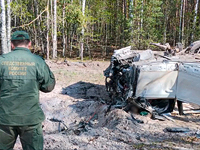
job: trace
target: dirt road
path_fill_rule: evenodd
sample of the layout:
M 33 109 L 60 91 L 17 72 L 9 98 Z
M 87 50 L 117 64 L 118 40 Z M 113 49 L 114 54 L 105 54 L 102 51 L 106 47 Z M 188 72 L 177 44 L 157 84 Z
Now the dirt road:
M 200 136 L 200 131 L 199 127 L 200 123 L 200 114 L 193 115 L 181 116 L 175 115 L 174 118 L 175 122 L 168 120 L 163 121 L 153 120 L 148 116 L 133 115 L 134 117 L 143 121 L 143 124 L 139 123 L 132 119 L 130 114 L 120 109 L 111 109 L 107 114 L 108 105 L 102 103 L 109 98 L 105 90 L 104 81 L 103 70 L 105 70 L 109 64 L 109 62 L 85 62 L 87 63 L 71 62 L 68 64 L 61 62 L 54 63 L 50 60 L 48 63 L 55 75 L 57 83 L 53 92 L 47 94 L 43 93 L 40 94 L 40 98 L 41 106 L 46 114 L 46 119 L 43 123 L 44 138 L 45 140 L 44 145 L 44 149 L 63 150 L 131 150 L 152 149 L 156 150 L 171 149 L 183 150 L 188 149 L 200 149 L 200 140 L 196 137 Z M 166 127 L 188 127 L 191 132 L 183 133 L 170 133 L 165 130 Z M 18 138 L 15 146 L 15 150 L 22 149 Z

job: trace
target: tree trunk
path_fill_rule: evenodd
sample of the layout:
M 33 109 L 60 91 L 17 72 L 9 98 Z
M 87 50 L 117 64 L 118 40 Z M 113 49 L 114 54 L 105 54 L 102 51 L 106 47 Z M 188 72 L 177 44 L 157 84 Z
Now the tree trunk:
M 179 30 L 179 42 L 181 42 L 182 38 L 181 32 L 182 30 L 182 19 L 183 5 L 183 0 L 181 0 L 181 6 L 180 13 L 180 17 Z
M 17 16 L 15 14 L 14 19 L 14 25 L 16 28 L 17 24 Z
M 143 18 L 144 8 L 143 10 L 144 4 L 143 5 L 144 1 L 142 0 L 142 2 L 141 6 L 142 4 L 141 9 L 141 18 L 140 29 L 142 33 L 143 25 Z
M 131 32 L 131 41 L 133 41 L 133 0 L 130 0 L 129 5 L 129 14 L 130 24 L 131 24 L 129 29 Z
M 123 21 L 123 23 L 122 34 L 123 32 L 122 37 L 122 42 L 121 42 L 123 46 L 124 46 L 125 41 L 124 43 L 125 36 L 125 32 L 124 31 L 126 30 L 126 26 L 127 12 L 127 2 L 128 1 L 124 0 L 123 7 L 123 18 L 124 16 Z
M 193 22 L 193 29 L 191 38 L 191 42 L 193 42 L 194 36 L 194 32 L 196 27 L 196 23 L 198 10 L 199 0 L 197 0 L 195 7 L 195 14 Z
M 53 38 L 54 35 L 53 32 L 54 34 L 53 30 L 54 32 L 53 25 L 54 27 L 53 22 L 54 19 L 52 18 L 54 17 L 53 12 L 53 0 L 50 0 L 51 10 L 51 36 L 52 42 L 53 44 Z M 51 46 L 52 48 L 52 45 Z M 53 51 L 53 48 L 52 49 Z
M 47 2 L 47 48 L 46 55 L 48 61 L 49 58 L 49 0 Z
M 119 19 L 118 21 L 119 14 L 118 16 L 119 11 L 118 13 L 119 9 L 119 0 L 117 0 L 116 3 L 116 25 L 115 23 L 116 27 L 115 38 L 115 45 L 117 48 L 118 44 L 118 40 L 120 33 L 119 26 L 118 28 Z
M 182 41 L 183 47 L 185 44 L 185 40 L 184 31 L 184 27 L 185 13 L 185 0 L 183 0 L 183 8 L 182 21 Z
M 10 0 L 7 0 L 7 42 L 8 52 L 11 52 L 11 20 L 10 5 Z
M 107 47 L 108 43 L 107 45 L 108 41 L 108 33 L 107 29 L 108 31 L 108 26 L 106 22 L 105 27 L 105 33 L 106 31 L 105 36 L 106 36 L 105 39 L 105 56 L 107 56 Z
M 124 0 L 124 14 L 125 20 L 127 17 L 127 2 L 128 1 Z
M 73 46 L 74 33 L 72 29 L 71 29 L 70 33 L 71 31 L 70 38 L 70 59 L 72 55 L 72 53 L 73 48 L 72 50 Z M 72 28 L 71 25 L 70 27 Z
M 63 21 L 62 19 L 63 27 L 63 31 L 62 29 L 63 34 L 62 32 L 63 36 L 63 57 L 65 57 L 66 41 L 65 34 L 65 2 L 64 0 L 63 13 L 63 19 L 62 17 Z
M 80 46 L 80 56 L 82 61 L 83 61 L 83 57 L 84 45 L 84 21 L 83 24 L 81 34 L 82 34 Z M 82 5 L 82 13 L 84 17 L 85 14 L 85 6 L 86 0 L 83 0 Z
M 35 30 L 34 34 L 35 38 L 35 47 L 34 51 L 37 51 L 39 46 L 39 40 L 38 36 L 39 38 L 38 32 L 38 28 L 37 30 L 38 24 L 38 20 L 36 20 L 35 23 Z M 37 0 L 35 0 L 33 1 L 34 5 L 34 11 L 35 19 L 38 15 L 38 9 Z
M 5 1 L 3 0 L 1 0 L 1 18 L 2 22 L 1 33 L 1 37 L 2 49 L 2 53 L 8 53 L 7 41 L 6 28 L 6 23 L 5 8 Z
M 178 19 L 179 21 L 179 15 L 180 17 L 179 13 L 179 9 L 176 9 L 176 13 L 174 14 L 176 14 L 175 18 L 176 18 L 174 23 L 173 24 L 172 30 L 169 32 L 172 32 L 173 36 L 173 46 L 175 46 L 177 41 L 177 40 L 179 40 L 179 33 L 178 35 L 179 29 L 177 30 L 176 26 L 177 28 L 177 22 L 179 25 Z M 178 6 L 180 5 L 176 2 L 175 6 L 176 4 L 176 8 L 180 7 Z M 170 29 L 170 26 L 169 27 Z M 181 41 L 178 41 L 179 42 Z
M 53 58 L 56 58 L 57 56 L 57 0 L 54 0 L 54 22 L 53 20 L 54 24 L 53 31 L 54 29 L 53 36 Z
M 166 43 L 166 39 L 167 31 L 167 25 L 168 17 L 166 13 L 165 12 L 165 16 L 164 29 L 164 38 L 163 43 Z

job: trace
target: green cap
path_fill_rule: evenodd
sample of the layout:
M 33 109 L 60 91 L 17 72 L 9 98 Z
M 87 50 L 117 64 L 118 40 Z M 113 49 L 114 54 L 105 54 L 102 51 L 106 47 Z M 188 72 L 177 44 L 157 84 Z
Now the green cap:
M 16 40 L 30 40 L 30 38 L 27 32 L 23 31 L 16 31 L 12 34 L 11 39 L 11 41 Z

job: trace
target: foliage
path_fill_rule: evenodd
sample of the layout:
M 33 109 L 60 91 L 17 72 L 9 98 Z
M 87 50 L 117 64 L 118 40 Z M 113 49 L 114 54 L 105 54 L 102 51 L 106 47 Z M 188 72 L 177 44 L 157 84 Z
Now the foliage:
M 198 40 L 200 35 L 200 26 L 199 22 L 200 14 L 198 10 L 195 32 L 193 28 L 193 22 L 195 14 L 194 10 L 197 0 L 185 0 L 185 14 L 180 14 L 181 10 L 181 1 L 177 0 L 100 0 L 86 0 L 86 8 L 84 17 L 82 14 L 82 0 L 59 0 L 57 3 L 57 23 L 58 45 L 58 51 L 60 54 L 63 47 L 63 38 L 66 38 L 65 48 L 66 52 L 66 56 L 78 56 L 78 51 L 82 35 L 81 34 L 82 26 L 85 30 L 84 39 L 85 56 L 92 55 L 93 51 L 100 55 L 106 56 L 113 52 L 112 50 L 129 45 L 133 45 L 137 49 L 145 49 L 149 48 L 149 42 L 168 42 L 173 46 L 178 42 L 184 42 L 183 44 L 187 45 L 191 43 L 191 36 L 194 35 L 194 40 Z M 12 0 L 11 7 L 12 12 L 11 14 L 13 31 L 21 29 L 28 31 L 31 35 L 35 49 L 40 50 L 46 54 L 46 45 L 47 21 L 46 12 L 41 15 L 38 19 L 29 25 L 19 29 L 19 26 L 29 23 L 39 15 L 42 11 L 46 9 L 48 0 L 43 0 L 39 1 L 35 0 Z M 49 4 L 50 22 L 50 27 L 49 34 L 50 40 L 52 40 L 53 10 L 53 0 L 49 0 Z M 180 25 L 180 19 L 182 22 L 184 18 L 184 28 Z M 179 36 L 182 36 L 182 41 L 179 40 Z

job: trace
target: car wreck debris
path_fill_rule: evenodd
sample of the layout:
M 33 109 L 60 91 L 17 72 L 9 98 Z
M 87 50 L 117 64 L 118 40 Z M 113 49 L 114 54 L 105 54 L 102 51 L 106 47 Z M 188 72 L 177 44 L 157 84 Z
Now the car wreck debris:
M 62 131 L 60 125 L 61 127 L 61 123 L 64 125 L 65 129 L 63 130 L 68 130 L 68 128 L 66 124 L 65 125 L 64 121 L 54 118 L 50 118 L 52 119 L 48 119 L 53 122 L 58 122 L 59 123 L 58 126 L 58 131 L 61 132 Z
M 171 113 L 165 113 L 163 114 L 162 115 L 162 116 L 169 120 L 173 122 L 175 122 L 175 120 L 173 118 L 172 120 Z
M 170 127 L 166 128 L 166 131 L 171 132 L 181 132 L 186 133 L 191 131 L 189 130 L 191 129 L 187 128 L 173 127 Z
M 174 48 L 171 47 L 169 43 L 167 43 L 163 45 L 160 43 L 150 43 L 150 45 L 153 45 L 160 48 L 161 50 L 165 51 L 164 54 L 165 56 L 172 55 L 174 56 L 175 54 L 176 53 L 181 51 L 182 49 L 182 44 L 181 43 L 177 43 L 176 47 Z
M 145 110 L 151 113 L 154 119 L 155 115 L 159 115 L 164 113 L 168 113 L 173 111 L 176 102 L 178 99 L 179 115 L 183 114 L 182 102 L 189 102 L 194 103 L 199 105 L 200 103 L 199 99 L 200 95 L 199 88 L 199 84 L 195 84 L 200 80 L 200 63 L 195 60 L 195 59 L 187 61 L 180 58 L 176 59 L 172 57 L 169 59 L 162 57 L 155 59 L 153 52 L 154 51 L 148 50 L 141 52 L 131 50 L 130 46 L 119 50 L 115 50 L 113 55 L 111 59 L 110 65 L 104 72 L 106 89 L 108 92 L 112 100 L 111 104 L 118 107 L 121 106 L 124 110 L 129 111 L 137 112 L 138 113 Z
M 183 51 L 186 53 L 190 53 L 194 54 L 195 53 L 199 53 L 200 51 L 200 41 L 196 41 L 194 42 L 190 45 Z
M 69 128 L 64 122 L 64 121 L 54 118 L 50 118 L 52 119 L 49 119 L 49 121 L 58 123 L 58 131 L 60 132 L 65 131 L 63 132 L 68 133 L 72 132 L 77 135 L 80 135 L 82 131 L 83 132 L 85 132 L 89 129 L 86 128 L 91 127 L 92 127 L 92 125 L 90 121 L 89 120 L 87 121 L 83 121 L 83 120 L 78 123 L 79 124 L 71 125 Z M 65 128 L 61 128 L 61 123 L 64 127 Z
M 162 44 L 160 43 L 150 43 L 150 45 L 153 45 L 159 48 L 164 51 L 164 55 L 167 56 L 172 56 L 176 55 L 176 53 L 182 54 L 186 53 L 189 54 L 187 53 L 191 54 L 200 53 L 200 40 L 198 41 L 196 41 L 194 42 L 184 49 L 183 50 L 183 46 L 182 43 L 177 43 L 175 47 L 171 47 L 169 43 Z

